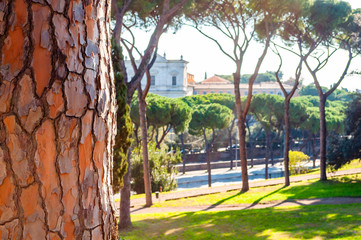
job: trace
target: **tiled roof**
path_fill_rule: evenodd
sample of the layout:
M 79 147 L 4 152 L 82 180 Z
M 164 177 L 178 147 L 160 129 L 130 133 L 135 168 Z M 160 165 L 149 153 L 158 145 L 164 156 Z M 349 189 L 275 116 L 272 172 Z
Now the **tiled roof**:
M 231 81 L 224 79 L 215 75 L 216 76 L 211 77 L 200 82 L 200 84 L 232 84 Z
M 234 89 L 234 84 L 232 83 L 227 83 L 229 84 L 223 83 L 225 84 L 209 83 L 204 83 L 204 80 L 202 83 L 195 86 L 195 89 Z M 253 85 L 253 90 L 256 90 L 261 89 L 259 90 L 266 89 L 280 89 L 280 87 L 278 83 L 276 82 L 269 82 L 265 83 L 257 83 Z M 240 84 L 240 89 L 248 89 L 248 84 Z M 292 89 L 293 86 L 289 85 L 284 85 L 285 89 Z M 206 78 L 205 82 L 207 80 Z

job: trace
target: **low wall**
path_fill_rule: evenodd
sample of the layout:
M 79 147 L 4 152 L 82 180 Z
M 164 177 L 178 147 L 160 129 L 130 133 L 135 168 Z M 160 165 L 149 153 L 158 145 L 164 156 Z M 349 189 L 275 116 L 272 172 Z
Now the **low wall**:
M 226 151 L 222 152 L 211 152 L 210 155 L 210 160 L 211 162 L 218 161 L 223 161 L 230 160 L 231 158 L 235 159 L 235 154 L 234 150 L 231 155 L 229 151 Z M 205 157 L 205 153 L 200 153 L 198 154 L 187 154 L 183 157 L 186 163 L 205 163 L 206 161 Z M 266 154 L 266 153 L 265 149 L 256 149 L 258 150 L 252 152 L 252 156 L 256 159 L 264 158 Z M 278 149 L 279 150 L 274 150 L 273 155 L 274 153 L 274 158 L 278 157 L 283 156 L 283 152 L 282 151 Z M 247 155 L 249 159 L 251 155 L 251 154 L 248 150 Z M 237 149 L 237 159 L 239 159 L 239 153 Z
M 185 167 L 185 171 L 192 171 L 203 170 L 207 170 L 207 163 L 186 163 Z M 211 169 L 224 168 L 230 168 L 231 162 L 230 160 L 226 161 L 215 161 L 211 162 Z M 254 159 L 253 162 L 254 165 L 258 165 L 265 164 L 265 159 L 263 158 L 261 159 Z M 183 164 L 181 163 L 182 164 L 177 164 L 176 166 L 179 172 L 183 172 Z M 236 163 L 239 168 L 240 166 L 240 160 L 235 161 L 234 159 L 233 163 L 233 167 L 236 167 Z M 274 163 L 282 162 L 284 160 L 281 158 L 276 158 L 278 159 L 274 159 Z M 248 164 L 250 167 L 251 163 L 251 160 L 248 160 Z M 269 164 L 271 165 L 271 160 L 269 160 Z

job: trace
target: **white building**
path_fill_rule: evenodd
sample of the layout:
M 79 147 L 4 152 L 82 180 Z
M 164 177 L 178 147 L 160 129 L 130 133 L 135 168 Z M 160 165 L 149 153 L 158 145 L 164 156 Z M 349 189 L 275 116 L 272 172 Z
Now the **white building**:
M 157 55 L 156 61 L 154 63 L 150 71 L 151 79 L 151 86 L 149 92 L 163 96 L 173 98 L 188 96 L 193 94 L 193 87 L 188 86 L 188 78 L 192 77 L 187 72 L 187 66 L 188 62 L 184 60 L 182 56 L 179 60 L 168 60 L 164 57 Z M 128 77 L 130 78 L 134 76 L 134 72 L 131 66 L 130 60 L 126 60 L 125 64 L 127 71 Z M 146 76 L 144 76 L 141 82 L 143 90 L 146 84 Z M 140 64 L 140 60 L 137 60 L 136 64 Z

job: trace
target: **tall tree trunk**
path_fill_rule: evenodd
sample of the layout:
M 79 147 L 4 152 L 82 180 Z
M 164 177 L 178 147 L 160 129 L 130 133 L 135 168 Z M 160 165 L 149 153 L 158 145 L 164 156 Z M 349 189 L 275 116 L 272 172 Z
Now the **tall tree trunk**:
M 1 73 L 0 82 L 0 201 L 0 235 L 2 239 L 117 239 L 116 223 L 114 215 L 115 209 L 111 184 L 114 136 L 116 132 L 115 115 L 116 110 L 113 73 L 110 52 L 110 2 L 105 0 L 95 1 L 54 1 L 50 4 L 41 4 L 30 1 L 14 0 L 5 2 L 0 10 L 0 14 L 5 19 L 0 24 Z
M 212 145 L 212 143 L 208 143 L 207 137 L 204 129 L 203 132 L 206 147 L 206 151 L 205 155 L 207 164 L 208 180 L 208 185 L 210 188 L 212 184 L 211 183 L 212 179 L 211 181 L 211 168 L 210 157 L 210 153 Z
M 207 163 L 208 179 L 208 186 L 211 187 L 212 185 L 211 174 L 211 170 L 210 155 L 210 147 L 207 147 L 206 150 L 206 159 Z
M 253 158 L 254 145 L 251 139 L 251 134 L 250 127 L 248 122 L 246 122 L 246 126 L 248 131 L 249 147 L 250 146 L 249 156 L 251 160 L 251 167 L 252 169 L 254 165 Z
M 232 130 L 229 130 L 228 128 L 228 137 L 230 149 L 230 168 L 232 171 L 233 167 L 233 158 L 235 155 L 233 154 L 232 141 Z M 236 160 L 238 159 L 235 156 Z
M 267 131 L 266 129 L 266 149 L 265 166 L 265 179 L 268 179 L 268 165 L 270 154 L 270 142 L 271 134 L 269 130 Z
M 246 138 L 246 131 L 245 120 L 242 116 L 240 119 L 239 117 L 239 123 L 238 128 L 239 134 L 240 154 L 240 161 L 242 176 L 242 192 L 245 192 L 249 190 L 248 174 L 247 167 L 247 157 Z
M 148 207 L 152 205 L 152 193 L 151 189 L 150 172 L 149 164 L 148 147 L 148 140 L 146 114 L 146 103 L 142 96 L 141 91 L 138 91 L 139 106 L 140 126 L 141 130 L 142 146 L 143 167 L 144 175 L 144 184 L 145 190 L 146 206 L 149 206 Z M 140 85 L 139 88 L 137 89 L 140 89 Z
M 130 199 L 131 183 L 130 185 L 131 179 L 131 160 L 130 162 L 131 154 L 131 147 L 128 151 L 127 157 L 127 161 L 128 165 L 127 171 L 123 178 L 123 187 L 121 190 L 120 206 L 118 228 L 121 229 L 132 227 L 132 224 L 130 214 Z
M 183 163 L 182 172 L 184 176 L 185 173 L 185 166 L 186 168 L 185 163 L 185 150 L 184 137 L 183 133 L 179 135 L 179 139 L 180 137 L 183 152 L 182 157 L 182 165 Z
M 326 99 L 323 94 L 321 97 L 320 95 L 320 108 L 319 106 L 320 113 L 320 180 L 324 181 L 327 180 L 326 169 L 326 139 L 327 135 L 326 122 L 325 109 Z
M 290 179 L 289 164 L 289 160 L 290 140 L 290 132 L 291 130 L 290 125 L 290 121 L 289 106 L 290 102 L 286 99 L 285 101 L 284 118 L 285 124 L 284 128 L 285 132 L 284 153 L 284 164 L 285 182 L 285 186 L 289 186 L 290 184 Z

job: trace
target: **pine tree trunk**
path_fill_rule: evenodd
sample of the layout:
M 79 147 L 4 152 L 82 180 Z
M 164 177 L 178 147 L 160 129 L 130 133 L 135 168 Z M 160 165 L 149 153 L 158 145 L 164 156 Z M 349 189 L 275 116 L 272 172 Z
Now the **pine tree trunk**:
M 185 174 L 185 170 L 186 166 L 185 161 L 185 150 L 184 137 L 183 133 L 179 135 L 179 139 L 180 137 L 183 152 L 182 157 L 182 171 L 183 175 Z
M 142 94 L 138 92 L 139 104 L 140 127 L 141 128 L 142 148 L 143 163 L 144 179 L 145 194 L 146 202 L 146 206 L 150 207 L 152 204 L 152 194 L 150 176 L 149 160 L 148 149 L 148 140 L 146 116 L 146 103 L 142 96 Z
M 130 213 L 130 203 L 131 183 L 130 185 L 131 179 L 131 164 L 130 160 L 131 154 L 131 149 L 128 150 L 127 158 L 128 166 L 126 174 L 123 177 L 123 187 L 121 190 L 120 208 L 119 213 L 119 218 L 118 227 L 119 229 L 123 229 L 132 227 L 132 225 Z
M 240 162 L 242 174 L 242 192 L 245 192 L 249 190 L 248 172 L 247 169 L 247 157 L 246 138 L 246 130 L 245 121 L 243 118 L 239 118 L 238 126 L 239 134 L 240 155 Z
M 290 125 L 289 106 L 289 101 L 286 100 L 285 103 L 284 117 L 285 123 L 285 134 L 284 153 L 284 164 L 285 182 L 285 186 L 289 186 L 290 184 L 290 180 L 289 163 L 289 159 L 290 141 Z
M 265 179 L 268 179 L 268 165 L 270 154 L 270 141 L 271 135 L 270 131 L 266 131 L 266 150 L 265 167 Z
M 231 159 L 230 164 L 230 168 L 232 171 L 233 167 L 233 158 L 235 155 L 233 154 L 232 141 L 232 131 L 228 129 L 228 138 L 230 149 L 230 159 Z M 235 159 L 236 160 L 237 160 L 236 156 Z
M 210 147 L 206 147 L 206 155 L 205 153 L 207 165 L 208 179 L 208 186 L 210 187 L 212 186 L 211 171 L 210 155 Z
M 324 181 L 327 180 L 326 169 L 326 140 L 327 134 L 326 125 L 325 106 L 326 100 L 324 96 L 320 96 L 320 108 L 319 106 L 320 112 L 320 180 Z
M 1 54 L 0 79 L 0 239 L 117 239 L 116 223 L 114 215 L 115 209 L 111 184 L 113 146 L 116 127 L 115 120 L 115 102 L 114 83 L 110 52 L 110 2 L 105 0 L 95 1 L 41 1 L 8 0 L 0 4 L 0 47 Z

